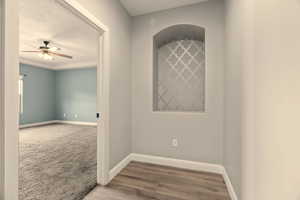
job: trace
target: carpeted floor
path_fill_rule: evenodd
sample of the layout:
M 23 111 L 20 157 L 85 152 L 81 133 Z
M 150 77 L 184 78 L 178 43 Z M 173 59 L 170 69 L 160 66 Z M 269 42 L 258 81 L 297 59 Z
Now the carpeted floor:
M 20 200 L 79 200 L 84 198 L 84 196 L 96 186 L 96 181 L 97 173 L 96 169 L 97 141 L 96 127 L 59 124 L 23 129 L 20 130 L 20 172 L 19 192 Z

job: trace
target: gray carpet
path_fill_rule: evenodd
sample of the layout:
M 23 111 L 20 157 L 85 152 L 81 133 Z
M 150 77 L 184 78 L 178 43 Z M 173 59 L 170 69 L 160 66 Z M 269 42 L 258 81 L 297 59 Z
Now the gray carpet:
M 84 198 L 84 196 L 96 186 L 97 168 L 96 160 L 97 150 L 97 140 L 96 127 L 88 126 L 65 125 L 61 124 L 55 124 L 46 126 L 24 129 L 20 130 L 20 172 L 19 192 L 20 200 L 79 200 Z

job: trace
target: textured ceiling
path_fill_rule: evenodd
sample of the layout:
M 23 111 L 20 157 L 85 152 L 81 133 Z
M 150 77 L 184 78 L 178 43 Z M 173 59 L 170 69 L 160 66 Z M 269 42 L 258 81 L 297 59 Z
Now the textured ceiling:
M 128 11 L 131 16 L 136 16 L 145 14 L 157 11 L 165 10 L 193 4 L 201 2 L 208 1 L 209 0 L 120 0 L 121 2 Z
M 65 65 L 79 65 L 82 63 L 97 63 L 98 33 L 97 31 L 53 0 L 20 0 L 20 56 L 21 60 L 25 60 L 46 66 L 53 67 L 57 67 Z M 55 46 L 61 48 L 61 50 L 57 52 L 74 56 L 72 60 L 58 57 L 51 61 L 44 60 L 34 53 L 22 53 L 21 50 L 35 50 L 41 45 L 43 40 L 50 40 L 51 42 L 50 46 Z

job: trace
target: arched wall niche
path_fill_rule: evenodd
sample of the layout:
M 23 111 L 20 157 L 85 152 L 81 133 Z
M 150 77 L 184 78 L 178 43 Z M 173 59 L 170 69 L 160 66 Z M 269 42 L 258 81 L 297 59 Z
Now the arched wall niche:
M 153 111 L 162 112 L 205 112 L 205 96 L 206 64 L 205 41 L 205 29 L 199 26 L 183 24 L 179 24 L 167 28 L 154 35 L 153 40 Z

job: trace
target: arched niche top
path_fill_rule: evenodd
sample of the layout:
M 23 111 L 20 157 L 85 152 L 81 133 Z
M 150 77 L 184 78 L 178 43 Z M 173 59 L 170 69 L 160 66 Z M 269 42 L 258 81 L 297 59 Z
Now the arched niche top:
M 198 26 L 186 24 L 179 24 L 164 29 L 157 33 L 154 37 L 154 44 L 156 48 L 159 48 L 165 45 L 174 41 L 185 40 L 193 40 L 205 42 L 205 28 Z

